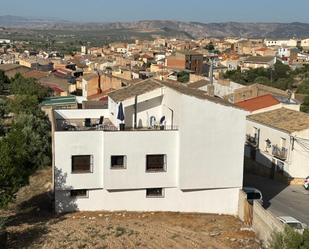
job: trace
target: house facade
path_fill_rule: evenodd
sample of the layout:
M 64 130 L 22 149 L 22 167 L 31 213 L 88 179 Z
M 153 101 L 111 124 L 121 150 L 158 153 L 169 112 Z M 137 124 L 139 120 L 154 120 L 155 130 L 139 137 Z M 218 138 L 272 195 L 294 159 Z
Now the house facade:
M 309 140 L 309 115 L 305 113 L 300 112 L 284 108 L 251 115 L 247 117 L 247 136 L 245 150 L 245 155 L 265 166 L 270 169 L 272 179 L 274 176 L 275 172 L 289 177 L 290 178 L 302 181 L 309 173 L 309 152 L 308 148 Z
M 55 126 L 54 139 L 54 173 L 55 207 L 57 213 L 78 210 L 96 210 L 159 211 L 202 212 L 208 213 L 237 214 L 239 190 L 242 186 L 243 172 L 243 145 L 245 141 L 245 118 L 247 113 L 222 100 L 206 95 L 204 91 L 189 88 L 181 84 L 149 79 L 110 93 L 108 100 L 108 109 L 84 110 L 55 110 L 54 115 Z M 121 116 L 123 110 L 123 121 L 118 120 Z

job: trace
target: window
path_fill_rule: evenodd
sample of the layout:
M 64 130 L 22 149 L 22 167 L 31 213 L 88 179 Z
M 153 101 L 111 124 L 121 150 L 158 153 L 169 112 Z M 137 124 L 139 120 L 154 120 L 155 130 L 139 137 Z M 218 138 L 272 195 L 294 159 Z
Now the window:
M 166 155 L 147 155 L 146 158 L 146 171 L 151 172 L 157 172 L 166 171 Z
M 93 160 L 93 156 L 89 155 L 80 155 L 76 156 L 72 156 L 72 173 L 91 173 L 92 171 Z
M 70 196 L 75 198 L 78 197 L 84 198 L 88 198 L 88 191 L 84 189 L 79 189 L 81 190 L 71 190 L 70 192 Z
M 281 138 L 281 148 L 286 148 L 286 139 L 285 138 Z
M 155 197 L 164 197 L 164 192 L 162 188 L 149 188 L 151 189 L 146 189 L 146 197 L 150 198 Z
M 111 156 L 111 169 L 125 169 L 126 167 L 126 156 L 122 155 L 113 155 L 115 156 Z

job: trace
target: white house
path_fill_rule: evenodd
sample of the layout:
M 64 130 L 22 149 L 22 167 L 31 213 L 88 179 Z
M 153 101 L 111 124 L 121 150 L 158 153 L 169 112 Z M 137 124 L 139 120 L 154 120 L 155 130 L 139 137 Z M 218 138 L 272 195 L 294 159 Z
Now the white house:
M 243 174 L 243 145 L 245 141 L 246 112 L 218 98 L 209 96 L 203 91 L 187 87 L 182 84 L 148 79 L 109 94 L 108 109 L 88 110 L 54 110 L 55 125 L 54 140 L 54 172 L 55 208 L 58 213 L 76 210 L 96 210 L 159 211 L 202 212 L 208 213 L 237 214 L 239 190 L 242 186 Z M 121 103 L 124 111 L 124 122 L 119 120 L 121 112 Z
M 271 169 L 272 178 L 276 172 L 284 174 L 292 178 L 299 179 L 301 180 L 309 175 L 309 115 L 305 113 L 284 108 L 251 115 L 247 117 L 247 140 L 245 148 L 245 155 Z
M 276 46 L 295 47 L 297 47 L 298 40 L 297 39 L 281 40 L 274 40 L 266 39 L 264 42 L 264 43 L 267 47 Z

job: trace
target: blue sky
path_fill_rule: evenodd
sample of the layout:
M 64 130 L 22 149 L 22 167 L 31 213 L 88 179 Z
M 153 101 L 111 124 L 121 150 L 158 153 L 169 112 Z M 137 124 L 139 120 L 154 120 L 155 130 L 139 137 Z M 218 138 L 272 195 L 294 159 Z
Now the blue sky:
M 148 20 L 155 19 L 207 22 L 222 22 L 229 21 L 252 22 L 305 22 L 309 23 L 309 0 L 212 0 L 127 0 L 30 0 L 0 0 L 1 4 L 0 11 L 0 15 L 15 15 L 33 17 L 54 17 L 67 20 L 80 21 L 101 21 L 99 22 L 122 21 Z

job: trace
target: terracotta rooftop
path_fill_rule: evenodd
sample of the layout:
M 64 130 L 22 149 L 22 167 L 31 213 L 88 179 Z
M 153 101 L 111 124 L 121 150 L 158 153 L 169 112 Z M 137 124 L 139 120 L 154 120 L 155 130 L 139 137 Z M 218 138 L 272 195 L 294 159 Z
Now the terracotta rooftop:
M 27 72 L 26 72 L 22 74 L 25 78 L 31 78 L 40 79 L 48 76 L 50 74 L 47 72 L 45 72 L 37 70 L 32 70 Z
M 248 120 L 260 123 L 271 127 L 291 133 L 298 131 L 303 131 L 301 130 L 309 129 L 309 115 L 305 113 L 284 108 L 280 108 L 272 111 L 251 115 L 247 117 Z
M 251 56 L 247 58 L 244 61 L 244 63 L 258 63 L 256 64 L 263 63 L 268 63 L 272 61 L 273 59 L 274 61 L 274 57 L 272 56 Z
M 280 102 L 274 97 L 270 94 L 266 94 L 268 95 L 259 96 L 246 100 L 236 103 L 235 105 L 246 110 L 251 112 L 265 108 L 275 105 L 279 104 Z

